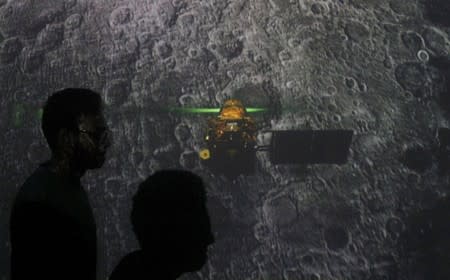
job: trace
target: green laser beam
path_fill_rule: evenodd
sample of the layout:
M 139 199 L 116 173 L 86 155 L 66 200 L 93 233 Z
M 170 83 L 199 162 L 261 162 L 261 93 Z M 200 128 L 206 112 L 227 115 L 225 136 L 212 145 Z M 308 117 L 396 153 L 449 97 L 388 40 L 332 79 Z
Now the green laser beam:
M 246 110 L 249 113 L 255 113 L 264 112 L 268 110 L 265 108 L 251 107 L 247 107 Z
M 220 108 L 204 108 L 187 107 L 183 108 L 171 108 L 168 110 L 182 113 L 218 113 L 220 112 Z
M 13 122 L 15 127 L 21 127 L 23 124 L 25 116 L 25 111 L 26 113 L 25 107 L 21 104 L 17 104 L 14 109 Z
M 43 110 L 41 107 L 39 110 L 38 108 L 37 115 L 38 118 L 41 122 L 43 114 Z

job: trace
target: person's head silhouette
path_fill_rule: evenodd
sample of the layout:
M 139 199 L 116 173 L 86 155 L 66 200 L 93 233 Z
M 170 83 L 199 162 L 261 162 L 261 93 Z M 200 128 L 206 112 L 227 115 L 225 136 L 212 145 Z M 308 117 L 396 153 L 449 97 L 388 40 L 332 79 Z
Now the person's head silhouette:
M 170 273 L 174 279 L 184 272 L 198 271 L 207 261 L 207 247 L 213 243 L 214 239 L 211 230 L 210 221 L 206 206 L 206 196 L 205 189 L 202 179 L 189 171 L 177 170 L 163 170 L 155 173 L 141 183 L 134 197 L 131 218 L 133 227 L 146 259 L 151 260 L 161 271 L 154 273 Z
M 108 127 L 102 113 L 102 102 L 99 94 L 89 89 L 73 88 L 68 88 L 53 93 L 48 99 L 43 109 L 42 122 L 42 130 L 52 152 L 52 162 L 55 168 L 60 171 L 81 175 L 88 169 L 92 169 L 101 167 L 105 160 L 105 154 L 107 149 L 111 143 Z
M 11 212 L 10 225 L 11 253 L 11 280 L 33 279 L 60 279 L 62 274 L 64 279 L 79 279 L 94 280 L 97 273 L 97 242 L 95 218 L 86 192 L 80 181 L 80 177 L 88 170 L 101 167 L 105 160 L 105 153 L 110 144 L 108 129 L 102 113 L 102 102 L 99 94 L 89 89 L 67 88 L 53 93 L 45 103 L 42 116 L 42 130 L 51 150 L 51 159 L 42 163 L 26 180 L 17 193 Z

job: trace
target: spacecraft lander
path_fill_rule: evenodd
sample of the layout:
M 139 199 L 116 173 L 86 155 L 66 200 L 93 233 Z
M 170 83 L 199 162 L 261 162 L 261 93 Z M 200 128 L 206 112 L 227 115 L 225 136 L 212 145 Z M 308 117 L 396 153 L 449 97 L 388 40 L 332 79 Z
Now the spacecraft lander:
M 264 108 L 245 107 L 241 101 L 236 99 L 227 99 L 221 108 L 184 108 L 183 112 L 198 113 L 214 113 L 218 115 L 209 119 L 204 139 L 206 147 L 199 151 L 199 157 L 205 164 L 218 171 L 229 172 L 233 170 L 239 173 L 252 173 L 256 164 L 256 152 L 263 151 L 270 153 L 270 161 L 274 164 L 342 164 L 346 162 L 353 134 L 353 130 L 344 130 L 340 129 L 328 130 L 272 130 L 270 145 L 257 145 L 257 138 L 258 130 L 254 119 L 250 114 L 268 110 Z

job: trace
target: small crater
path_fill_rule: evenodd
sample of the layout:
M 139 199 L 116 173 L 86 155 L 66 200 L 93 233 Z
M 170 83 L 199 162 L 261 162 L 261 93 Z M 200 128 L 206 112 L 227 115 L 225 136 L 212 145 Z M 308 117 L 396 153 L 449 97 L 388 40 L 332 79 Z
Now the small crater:
M 0 48 L 0 62 L 6 63 L 10 63 L 13 62 L 20 53 L 22 51 L 23 45 L 21 41 L 17 37 L 13 37 L 8 39 L 4 41 L 2 46 Z
M 424 31 L 423 37 L 427 45 L 433 52 L 439 56 L 444 56 L 448 54 L 447 47 L 446 34 L 439 30 L 435 28 L 429 28 Z
M 427 51 L 423 50 L 419 50 L 417 54 L 417 56 L 420 61 L 425 63 L 429 61 L 429 55 Z
M 342 121 L 341 120 L 341 116 L 339 115 L 335 115 L 332 117 L 333 121 L 338 122 Z
M 218 62 L 216 60 L 212 60 L 214 61 L 209 62 L 208 67 L 209 71 L 212 73 L 214 73 L 218 71 Z
M 180 96 L 179 101 L 182 106 L 195 106 L 195 99 L 193 95 L 189 94 L 182 94 L 184 95 Z
M 131 21 L 133 15 L 132 14 L 131 10 L 127 7 L 118 7 L 111 13 L 110 20 L 111 25 L 114 26 L 125 24 Z
M 178 22 L 181 26 L 186 27 L 191 27 L 195 22 L 195 18 L 193 14 L 183 14 L 178 18 Z
M 365 83 L 362 83 L 358 84 L 358 87 L 361 92 L 366 92 L 367 90 L 367 85 Z
M 289 51 L 285 50 L 284 50 L 279 53 L 279 57 L 282 62 L 285 62 L 291 59 L 292 57 L 292 56 Z
M 291 89 L 295 87 L 296 83 L 295 81 L 289 81 L 286 83 L 286 87 L 289 89 Z
M 64 7 L 67 9 L 73 8 L 77 3 L 77 0 L 65 0 L 64 3 Z
M 292 37 L 294 38 L 290 38 L 288 41 L 288 43 L 289 47 L 294 48 L 298 47 L 301 43 L 301 39 L 300 38 Z
M 263 241 L 270 237 L 271 232 L 268 226 L 264 224 L 256 224 L 254 228 L 254 232 L 255 238 L 259 241 Z
M 105 75 L 107 70 L 107 67 L 104 65 L 99 65 L 96 69 L 97 74 L 99 74 L 101 76 Z
M 412 31 L 407 31 L 409 32 L 404 32 L 401 34 L 401 38 L 403 43 L 406 47 L 406 48 L 415 53 L 417 52 L 424 47 L 424 44 L 423 39 L 420 34 L 417 33 Z
M 189 57 L 193 58 L 198 57 L 199 53 L 197 49 L 193 48 L 190 48 L 188 52 Z
M 313 14 L 318 15 L 323 14 L 326 10 L 326 8 L 320 3 L 313 3 L 311 7 L 311 10 Z
M 420 63 L 407 62 L 397 66 L 395 70 L 395 76 L 398 82 L 405 90 L 410 91 L 416 97 L 423 97 L 426 95 L 427 77 L 426 68 Z
M 176 138 L 180 143 L 184 143 L 185 142 L 191 137 L 191 133 L 190 129 L 186 124 L 182 123 L 178 125 L 177 125 L 174 132 Z
M 312 256 L 310 255 L 306 255 L 302 257 L 301 260 L 302 263 L 307 266 L 311 266 L 313 264 L 314 260 Z
M 286 197 L 282 198 L 279 198 L 269 202 L 264 205 L 263 210 L 270 223 L 279 226 L 287 226 L 293 223 L 297 217 L 297 213 L 296 208 L 292 201 Z
M 355 88 L 356 84 L 357 84 L 355 79 L 351 77 L 346 77 L 345 80 L 345 84 L 348 88 L 352 89 Z
M 164 62 L 164 66 L 165 64 L 166 69 L 174 69 L 176 65 L 176 59 L 174 57 L 171 57 L 167 58 Z
M 170 44 L 164 41 L 159 41 L 155 46 L 155 52 L 158 57 L 162 58 L 166 58 L 172 55 L 172 52 L 173 50 Z
M 79 14 L 74 14 L 70 16 L 66 19 L 64 25 L 67 30 L 74 30 L 80 26 L 82 21 L 82 16 Z
M 386 56 L 386 57 L 383 62 L 383 64 L 387 69 L 391 69 L 393 66 L 393 61 L 391 57 L 390 56 Z
M 186 0 L 172 0 L 172 4 L 174 7 L 178 7 L 182 6 L 186 4 L 185 1 Z
M 64 34 L 64 30 L 62 25 L 60 24 L 50 24 L 52 25 L 48 25 L 38 34 L 36 42 L 36 49 L 43 52 L 50 51 L 58 47 L 61 43 L 63 39 Z
M 139 44 L 140 42 L 141 47 L 152 47 L 153 42 L 152 39 L 152 34 L 149 32 L 142 32 L 137 36 L 138 40 Z
M 390 236 L 394 239 L 396 239 L 399 237 L 403 230 L 403 224 L 401 220 L 399 218 L 395 217 L 392 217 L 388 219 L 385 226 L 386 230 Z
M 343 228 L 339 226 L 332 226 L 325 229 L 324 234 L 324 238 L 328 249 L 335 251 L 342 249 L 346 247 L 349 241 L 349 237 L 347 231 Z
M 412 15 L 415 13 L 415 9 L 417 8 L 413 3 L 405 1 L 391 0 L 389 3 L 390 8 L 396 13 L 399 14 L 408 15 Z
M 197 165 L 198 161 L 198 156 L 196 152 L 192 151 L 185 151 L 180 155 L 179 162 L 181 166 L 187 169 L 191 169 L 195 167 Z
M 107 87 L 106 92 L 106 96 L 105 100 L 108 105 L 117 106 L 119 106 L 126 102 L 128 98 L 129 93 L 130 89 L 128 81 L 124 80 L 118 80 L 111 82 L 111 84 Z
M 229 60 L 230 60 L 237 57 L 241 55 L 242 52 L 244 47 L 244 43 L 230 32 L 217 32 L 216 36 L 216 48 L 218 53 L 225 58 Z M 211 49 L 213 49 L 212 47 L 211 45 Z
M 176 10 L 172 4 L 170 2 L 166 1 L 161 1 L 157 8 L 157 14 L 160 22 L 162 26 L 166 26 L 169 27 L 175 24 L 178 15 L 177 14 Z
M 365 40 L 369 37 L 370 32 L 367 26 L 359 22 L 355 21 L 351 21 L 345 26 L 344 30 L 345 34 L 352 40 L 359 43 Z

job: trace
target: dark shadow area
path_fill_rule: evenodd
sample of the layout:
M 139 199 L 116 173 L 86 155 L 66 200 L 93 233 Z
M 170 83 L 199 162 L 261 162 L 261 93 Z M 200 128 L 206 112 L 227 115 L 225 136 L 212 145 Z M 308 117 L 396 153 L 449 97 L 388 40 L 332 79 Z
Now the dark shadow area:
M 450 129 L 446 128 L 439 128 L 438 131 L 438 140 L 439 144 L 437 156 L 438 164 L 438 171 L 440 176 L 443 176 L 449 172 L 450 168 Z
M 10 222 L 11 256 L 11 280 L 29 279 L 96 279 L 97 242 L 95 221 L 87 194 L 80 183 L 80 179 L 88 169 L 100 168 L 104 164 L 106 151 L 110 144 L 109 134 L 102 112 L 102 102 L 99 94 L 90 90 L 72 88 L 57 92 L 49 97 L 44 107 L 42 119 L 42 129 L 52 152 L 51 159 L 41 164 L 25 182 L 19 190 L 13 205 Z
M 450 2 L 447 0 L 425 0 L 427 1 L 423 1 L 425 9 L 424 13 L 425 17 L 426 18 L 430 21 L 435 24 L 441 25 L 446 27 L 450 26 L 450 16 L 449 18 L 450 10 Z
M 346 163 L 353 134 L 353 130 L 307 130 L 301 131 L 288 130 L 284 131 L 273 131 L 270 149 L 270 154 L 271 162 L 275 164 L 341 164 Z
M 137 192 L 133 198 L 133 203 L 131 217 L 133 228 L 142 249 L 130 253 L 122 259 L 110 276 L 110 280 L 127 279 L 131 280 L 138 279 L 175 279 L 184 273 L 200 270 L 207 261 L 207 249 L 214 241 L 206 205 L 206 196 L 205 187 L 201 178 L 189 171 L 177 170 L 163 170 L 155 173 L 140 184 Z
M 407 263 L 414 275 L 420 275 L 421 277 L 413 279 L 420 279 L 439 280 L 450 279 L 450 209 L 450 197 L 445 197 L 435 203 L 432 208 L 421 211 L 410 217 L 408 227 L 399 240 L 401 245 L 402 261 Z
M 440 86 L 438 94 L 438 101 L 441 108 L 446 114 L 447 119 L 450 119 L 450 61 L 447 57 L 441 56 L 431 57 L 429 62 L 431 66 L 435 67 L 440 73 L 440 80 L 437 81 Z
M 213 173 L 217 174 L 221 174 L 230 179 L 234 179 L 242 175 L 251 175 L 255 173 L 256 163 L 256 152 L 254 148 L 246 150 L 239 149 L 239 147 L 231 147 L 225 148 L 221 147 L 222 149 L 211 150 L 215 154 L 211 159 L 203 161 L 204 165 L 208 167 Z
M 419 146 L 413 146 L 404 151 L 404 152 L 399 161 L 408 168 L 415 171 L 419 173 L 423 173 L 424 172 L 432 167 L 433 160 L 432 151 L 423 147 Z

